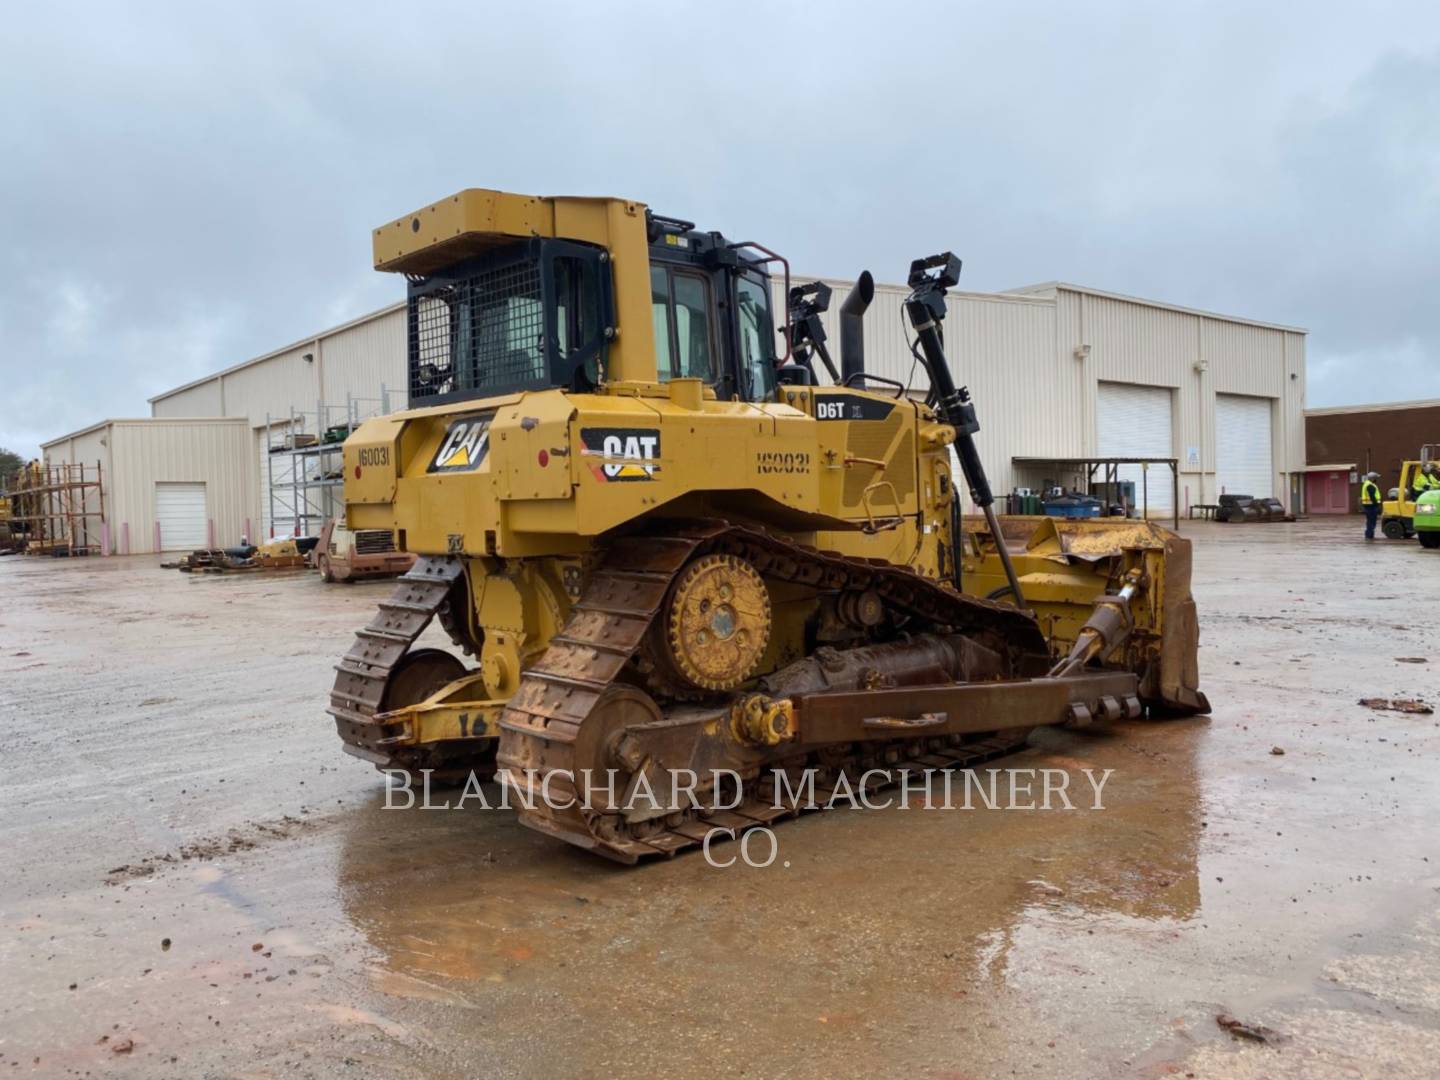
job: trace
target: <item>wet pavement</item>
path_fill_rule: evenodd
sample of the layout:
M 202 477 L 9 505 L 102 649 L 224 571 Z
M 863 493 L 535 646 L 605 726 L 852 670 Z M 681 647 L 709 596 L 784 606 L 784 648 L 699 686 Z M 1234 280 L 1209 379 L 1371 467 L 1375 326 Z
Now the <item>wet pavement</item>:
M 502 810 L 387 810 L 379 774 L 341 753 L 324 710 L 333 664 L 389 583 L 325 586 L 309 574 L 194 578 L 156 569 L 157 559 L 0 559 L 0 816 L 6 872 L 0 882 L 0 1075 L 436 1077 L 690 1073 L 771 1076 L 902 1073 L 918 1077 L 1432 1076 L 1440 1049 L 1440 717 L 1365 709 L 1359 697 L 1440 697 L 1440 556 L 1408 543 L 1362 543 L 1356 522 L 1319 520 L 1288 525 L 1192 525 L 1210 718 L 1120 725 L 1100 734 L 1041 732 L 1011 767 L 1110 770 L 1101 809 L 1056 810 L 838 810 L 781 824 L 772 866 L 713 868 L 700 856 L 623 869 L 526 831 Z M 1280 1033 L 1277 1045 L 1239 1041 L 1216 1026 L 1220 1012 Z

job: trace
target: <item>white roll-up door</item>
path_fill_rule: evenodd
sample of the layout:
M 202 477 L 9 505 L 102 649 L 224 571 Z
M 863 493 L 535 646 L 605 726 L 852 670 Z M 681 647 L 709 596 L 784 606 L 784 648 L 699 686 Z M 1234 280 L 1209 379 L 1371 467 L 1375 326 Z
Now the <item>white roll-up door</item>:
M 1222 494 L 1248 495 L 1258 498 L 1269 497 L 1274 494 L 1271 429 L 1272 415 L 1271 399 L 1238 395 L 1216 394 L 1216 464 L 1218 488 Z
M 204 482 L 155 482 L 155 511 L 160 533 L 160 545 L 162 551 L 191 550 L 206 547 L 208 542 L 206 499 L 206 486 Z
M 1105 457 L 1170 458 L 1175 456 L 1172 422 L 1172 391 L 1168 388 L 1106 382 L 1099 382 L 1098 389 L 1097 433 L 1098 454 Z M 1136 509 L 1145 509 L 1150 517 L 1168 516 L 1172 511 L 1174 478 L 1168 465 L 1149 466 L 1148 479 L 1139 464 L 1119 467 L 1119 480 L 1134 482 Z

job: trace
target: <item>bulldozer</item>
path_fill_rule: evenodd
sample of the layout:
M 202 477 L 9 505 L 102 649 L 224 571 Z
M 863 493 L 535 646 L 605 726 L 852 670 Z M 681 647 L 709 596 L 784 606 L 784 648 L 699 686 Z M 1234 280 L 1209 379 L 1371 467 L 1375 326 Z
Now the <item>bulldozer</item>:
M 540 197 L 469 188 L 374 230 L 374 267 L 407 278 L 409 411 L 365 420 L 344 442 L 346 517 L 353 529 L 388 529 L 417 560 L 338 664 L 329 708 L 346 751 L 383 769 L 419 772 L 435 782 L 494 777 L 525 825 L 624 864 L 672 854 L 798 813 L 793 783 L 883 785 L 898 769 L 963 769 L 1017 751 L 1036 727 L 1208 711 L 1197 668 L 1198 630 L 1187 541 L 1151 523 L 999 517 L 976 444 L 977 405 L 954 378 L 944 342 L 945 295 L 958 284 L 961 261 L 948 252 L 914 261 L 903 308 L 928 385 L 914 390 L 865 369 L 863 319 L 875 289 L 865 272 L 840 306 L 840 369 L 831 358 L 821 318 L 831 298 L 824 283 L 792 284 L 786 259 L 756 241 L 737 242 L 624 198 Z M 457 650 L 413 647 L 431 620 L 438 620 Z M 785 312 L 773 311 L 772 280 L 781 275 Z M 962 514 L 961 481 L 977 513 Z

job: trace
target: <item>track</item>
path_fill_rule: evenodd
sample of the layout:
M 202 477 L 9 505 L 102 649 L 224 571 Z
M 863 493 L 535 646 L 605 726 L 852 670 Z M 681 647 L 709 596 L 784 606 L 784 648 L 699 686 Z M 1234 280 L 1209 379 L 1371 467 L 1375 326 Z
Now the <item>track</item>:
M 558 808 L 577 793 L 571 778 L 606 771 L 606 737 L 625 726 L 661 719 L 648 698 L 618 680 L 642 645 L 675 577 L 690 560 L 701 553 L 722 552 L 748 559 L 765 578 L 811 585 L 819 589 L 874 590 L 887 606 L 927 625 L 973 635 L 1020 666 L 1027 657 L 1048 656 L 1048 645 L 1033 618 L 1017 609 L 964 596 L 908 569 L 879 561 L 856 560 L 795 544 L 758 531 L 721 522 L 700 522 L 629 537 L 613 546 L 589 580 L 566 625 L 526 673 L 501 718 L 500 775 L 519 797 L 521 823 L 628 864 L 699 845 L 712 827 L 743 830 L 799 813 L 797 806 L 776 806 L 770 775 L 749 782 L 735 811 L 707 814 L 703 821 L 694 809 L 639 823 L 581 806 Z M 977 738 L 958 736 L 865 744 L 765 761 L 767 767 L 817 767 L 816 800 L 823 802 L 843 773 L 854 788 L 857 776 L 872 767 L 956 768 L 972 766 L 1013 751 L 1024 742 L 1025 731 Z
M 459 557 L 422 557 L 399 581 L 393 594 L 381 603 L 371 622 L 357 632 L 355 642 L 337 667 L 328 712 L 334 717 L 345 751 L 383 768 L 444 770 L 447 763 L 434 747 L 401 747 L 387 741 L 397 734 L 400 725 L 388 725 L 375 719 L 381 711 L 387 680 L 433 617 L 442 615 L 454 584 L 464 576 L 464 564 Z M 474 758 L 473 749 L 466 756 L 467 767 Z

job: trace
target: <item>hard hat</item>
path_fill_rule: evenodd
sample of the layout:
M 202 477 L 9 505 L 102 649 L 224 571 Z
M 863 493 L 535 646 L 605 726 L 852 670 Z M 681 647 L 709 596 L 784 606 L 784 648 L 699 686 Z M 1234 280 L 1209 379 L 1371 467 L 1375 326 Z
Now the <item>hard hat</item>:
M 1380 473 L 1372 471 L 1365 474 L 1365 478 L 1373 480 L 1380 478 Z

